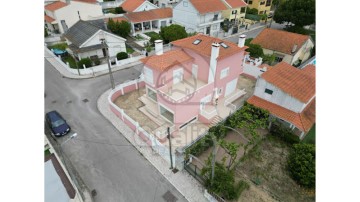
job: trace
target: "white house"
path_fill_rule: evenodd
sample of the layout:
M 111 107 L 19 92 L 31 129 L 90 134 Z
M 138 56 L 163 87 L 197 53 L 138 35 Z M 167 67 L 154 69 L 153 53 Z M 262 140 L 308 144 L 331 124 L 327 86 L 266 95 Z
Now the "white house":
M 309 65 L 302 69 L 298 69 L 284 62 L 281 62 L 262 74 L 258 79 L 255 88 L 254 95 L 248 99 L 249 103 L 269 111 L 271 115 L 277 118 L 286 125 L 290 127 L 297 134 L 302 138 L 311 128 L 315 122 L 315 65 Z
M 102 8 L 96 1 L 90 0 L 69 0 L 65 1 L 58 1 L 45 5 L 45 14 L 44 18 L 45 22 L 45 26 L 50 33 L 59 33 L 63 34 L 79 20 L 90 20 L 94 17 L 98 17 L 103 15 Z
M 150 2 L 146 0 L 125 0 L 120 6 L 122 7 L 124 11 L 129 12 L 135 12 L 146 11 L 154 9 L 156 9 L 160 8 Z
M 189 33 L 195 32 L 202 33 L 208 35 L 217 37 L 219 33 L 220 29 L 220 23 L 224 21 L 221 11 L 229 9 L 225 5 L 221 0 L 206 0 L 208 1 L 200 0 L 183 0 L 176 4 L 173 8 L 173 22 L 180 25 L 184 26 L 186 31 Z
M 84 21 L 80 20 L 67 31 L 64 35 L 65 38 L 71 53 L 80 60 L 80 59 L 89 57 L 90 58 L 96 57 L 101 58 L 107 57 L 106 46 L 101 42 L 104 38 L 108 47 L 108 51 L 109 57 L 114 57 L 117 53 L 122 52 L 126 52 L 125 41 L 127 40 L 121 37 L 105 31 L 105 24 L 104 20 Z

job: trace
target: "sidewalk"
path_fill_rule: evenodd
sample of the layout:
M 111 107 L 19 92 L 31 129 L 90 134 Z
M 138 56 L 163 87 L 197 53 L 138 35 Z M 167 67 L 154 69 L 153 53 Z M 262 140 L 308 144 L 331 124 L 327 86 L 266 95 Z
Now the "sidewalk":
M 108 97 L 111 90 L 109 89 L 100 96 L 98 100 L 97 105 L 98 109 L 102 115 L 112 123 L 116 129 L 118 129 L 121 134 L 149 161 L 188 201 L 201 202 L 206 202 L 207 200 L 204 196 L 204 190 L 201 184 L 186 171 L 184 170 L 174 173 L 170 170 L 167 162 L 158 154 L 154 153 L 150 147 L 142 145 L 137 144 L 137 142 L 144 142 L 138 135 L 134 135 L 134 132 L 113 113 L 110 109 L 108 101 Z
M 46 47 L 44 47 L 44 54 L 47 61 L 51 63 L 63 77 L 67 78 L 76 79 L 82 79 L 93 78 L 95 77 L 104 75 L 109 74 L 109 71 L 107 70 L 93 73 L 95 74 L 80 75 L 74 74 L 68 71 L 64 65 L 55 58 L 55 56 L 48 52 Z M 118 66 L 111 68 L 112 72 L 114 72 L 131 67 L 137 65 L 141 64 L 141 62 L 140 61 L 136 61 L 125 65 Z

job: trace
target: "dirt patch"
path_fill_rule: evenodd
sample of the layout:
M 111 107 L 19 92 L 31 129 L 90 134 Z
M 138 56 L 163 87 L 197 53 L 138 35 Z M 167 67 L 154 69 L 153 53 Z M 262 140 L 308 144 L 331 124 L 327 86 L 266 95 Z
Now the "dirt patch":
M 145 94 L 145 88 L 139 88 L 139 89 L 126 94 L 119 97 L 114 101 L 114 104 L 118 106 L 123 109 L 124 109 L 125 113 L 142 126 L 146 126 L 152 130 L 154 130 L 159 127 L 158 125 L 140 111 L 139 112 L 139 108 L 144 106 L 144 105 L 138 98 Z
M 270 136 L 269 136 L 252 149 L 244 159 L 244 161 L 240 163 L 236 169 L 236 176 L 241 179 L 241 178 L 246 179 L 251 182 L 253 189 L 250 189 L 240 197 L 239 201 L 249 201 L 253 194 L 257 192 L 255 188 L 259 189 L 265 193 L 271 198 L 278 201 L 315 201 L 315 196 L 314 191 L 311 191 L 301 188 L 289 175 L 286 168 L 286 163 L 290 148 L 288 145 Z

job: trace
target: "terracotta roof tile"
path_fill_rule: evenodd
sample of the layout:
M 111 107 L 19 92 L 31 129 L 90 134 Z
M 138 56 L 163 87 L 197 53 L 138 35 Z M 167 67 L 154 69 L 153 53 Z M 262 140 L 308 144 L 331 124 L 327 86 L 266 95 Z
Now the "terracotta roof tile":
M 157 70 L 161 72 L 165 71 L 169 68 L 179 64 L 185 63 L 193 60 L 194 59 L 182 50 L 178 49 L 179 50 L 173 50 L 166 52 L 161 55 L 154 55 L 140 60 L 147 66 Z
M 315 99 L 313 99 L 311 103 L 309 103 L 307 107 L 300 113 L 296 113 L 292 111 L 280 106 L 260 98 L 256 96 L 251 96 L 247 101 L 247 102 L 256 106 L 267 110 L 273 115 L 277 117 L 287 121 L 291 123 L 301 130 L 305 132 L 308 132 L 311 128 L 312 126 L 315 122 Z
M 159 19 L 168 18 L 172 18 L 173 14 L 172 13 L 172 8 L 160 8 L 158 9 L 153 9 L 148 11 L 136 12 L 131 12 L 124 15 L 130 20 L 128 21 L 130 21 L 134 23 L 147 21 Z
M 220 0 L 190 0 L 191 3 L 199 13 L 203 14 L 211 12 L 221 11 L 223 10 L 227 10 L 227 8 L 224 3 Z
M 74 1 L 83 2 L 84 3 L 97 4 L 98 3 L 97 0 L 72 0 Z
M 144 0 L 126 0 L 120 5 L 123 9 L 124 10 L 128 12 L 132 12 L 142 4 L 146 1 Z
M 222 0 L 231 6 L 231 8 L 234 8 L 245 7 L 249 4 L 246 3 L 242 0 Z
M 45 15 L 44 18 L 46 22 L 50 23 L 56 20 L 47 15 Z
M 292 54 L 292 50 L 295 44 L 297 45 L 297 48 L 295 52 L 298 51 L 307 40 L 310 39 L 310 36 L 293 33 L 281 30 L 277 30 L 268 28 L 266 28 L 255 38 L 251 41 L 251 44 L 258 44 L 263 48 L 277 51 L 282 53 L 291 54 Z
M 241 48 L 240 48 L 235 44 L 231 42 L 222 40 L 218 38 L 212 37 L 206 35 L 200 34 L 198 34 L 193 36 L 178 40 L 171 42 L 174 46 L 182 47 L 183 48 L 187 48 L 199 54 L 209 57 L 211 57 L 211 55 L 212 43 L 215 42 L 219 43 L 224 42 L 228 47 L 229 48 L 225 48 L 221 46 L 220 47 L 220 48 L 218 60 L 222 59 L 237 53 L 243 51 L 249 47 L 245 46 Z M 194 45 L 193 42 L 198 39 L 202 41 L 197 45 Z
M 118 22 L 117 21 L 119 22 L 126 21 L 127 23 L 128 19 L 124 17 L 114 17 L 116 18 L 111 18 L 114 22 Z M 106 24 L 108 22 L 110 18 L 108 18 L 104 20 L 106 21 Z
M 64 7 L 68 5 L 67 4 L 63 2 L 59 1 L 52 3 L 45 6 L 45 10 L 54 11 Z
M 272 84 L 291 96 L 299 100 L 304 103 L 307 103 L 315 94 L 315 68 L 312 64 L 303 69 L 298 69 L 290 65 L 285 62 L 281 62 L 276 65 L 261 75 L 261 78 Z

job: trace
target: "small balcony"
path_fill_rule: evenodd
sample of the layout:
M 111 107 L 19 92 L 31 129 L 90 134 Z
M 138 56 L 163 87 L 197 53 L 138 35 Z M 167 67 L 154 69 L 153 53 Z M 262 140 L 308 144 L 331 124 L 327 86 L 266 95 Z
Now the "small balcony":
M 207 20 L 201 21 L 200 22 L 198 26 L 200 27 L 209 25 L 223 22 L 224 20 L 224 18 L 220 17 L 214 17 L 212 18 Z

